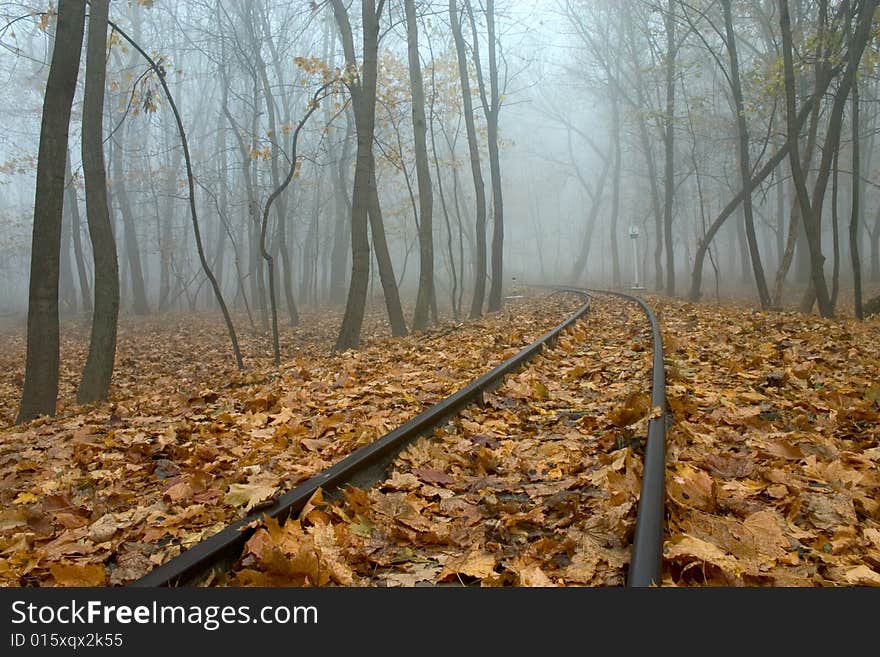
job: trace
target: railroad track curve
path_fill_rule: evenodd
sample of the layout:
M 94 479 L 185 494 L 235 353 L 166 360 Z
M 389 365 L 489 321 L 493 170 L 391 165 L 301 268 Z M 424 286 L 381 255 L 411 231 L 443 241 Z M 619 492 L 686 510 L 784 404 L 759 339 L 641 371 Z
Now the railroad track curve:
M 469 407 L 482 406 L 504 382 L 507 376 L 520 371 L 542 353 L 551 352 L 562 336 L 590 313 L 595 298 L 616 299 L 638 304 L 648 319 L 652 341 L 651 396 L 652 411 L 645 438 L 643 474 L 637 507 L 634 536 L 626 585 L 630 587 L 659 586 L 665 494 L 664 479 L 665 429 L 666 407 L 662 344 L 658 324 L 650 308 L 642 299 L 620 292 L 561 286 L 533 286 L 577 295 L 583 299 L 582 305 L 564 321 L 490 371 L 375 441 L 353 452 L 337 463 L 275 499 L 271 505 L 254 512 L 186 550 L 128 586 L 135 587 L 165 587 L 209 585 L 218 575 L 229 571 L 242 561 L 242 553 L 257 530 L 268 521 L 278 528 L 289 520 L 295 520 L 319 493 L 325 500 L 340 499 L 344 491 L 353 488 L 363 490 L 385 481 L 396 458 L 419 439 L 429 437 Z

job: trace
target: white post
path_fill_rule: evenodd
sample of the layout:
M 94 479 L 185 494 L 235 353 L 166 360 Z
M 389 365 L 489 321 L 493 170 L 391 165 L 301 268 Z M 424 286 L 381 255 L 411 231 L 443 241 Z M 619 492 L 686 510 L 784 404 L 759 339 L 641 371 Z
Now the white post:
M 635 279 L 632 289 L 643 289 L 639 282 L 638 263 L 638 253 L 637 240 L 639 236 L 639 228 L 634 225 L 630 227 L 629 234 L 631 238 L 633 246 L 633 260 Z

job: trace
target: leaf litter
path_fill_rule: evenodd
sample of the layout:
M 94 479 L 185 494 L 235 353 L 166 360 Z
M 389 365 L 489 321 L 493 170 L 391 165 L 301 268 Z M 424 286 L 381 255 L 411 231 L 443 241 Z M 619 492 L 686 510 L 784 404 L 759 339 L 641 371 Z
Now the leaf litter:
M 60 398 L 57 416 L 13 427 L 23 374 L 24 330 L 7 334 L 9 347 L 0 357 L 4 379 L 0 388 L 0 410 L 5 420 L 0 439 L 0 586 L 114 586 L 127 584 L 276 497 L 401 424 L 506 359 L 571 314 L 581 303 L 575 295 L 537 295 L 509 302 L 504 310 L 465 322 L 448 321 L 403 339 L 387 337 L 387 326 L 378 314 L 368 318 L 362 349 L 330 354 L 339 318 L 328 312 L 303 318 L 302 325 L 284 330 L 282 347 L 287 359 L 278 370 L 271 365 L 271 350 L 265 336 L 241 335 L 249 369 L 239 373 L 228 352 L 224 326 L 208 316 L 152 318 L 122 322 L 110 402 L 82 407 L 74 404 L 76 379 L 87 349 L 87 327 L 74 327 L 63 332 Z M 308 539 L 332 555 L 332 536 L 315 529 Z
M 640 488 L 642 441 L 654 410 L 650 406 L 651 334 L 641 310 L 635 304 L 597 297 L 589 313 L 561 336 L 556 343 L 486 396 L 482 405 L 469 407 L 429 437 L 416 440 L 394 460 L 387 479 L 368 490 L 347 487 L 340 499 L 326 499 L 320 490 L 303 513 L 281 525 L 268 517 L 249 539 L 232 573 L 212 583 L 221 586 L 372 586 L 469 585 L 494 586 L 618 586 L 624 583 Z
M 286 351 L 297 353 L 278 375 L 264 362 L 245 374 L 235 372 L 222 348 L 222 326 L 178 325 L 199 339 L 172 344 L 166 331 L 120 333 L 122 366 L 114 384 L 113 403 L 84 411 L 61 399 L 58 418 L 0 432 L 0 578 L 4 585 L 114 585 L 127 583 L 262 503 L 269 491 L 291 487 L 359 445 L 358 430 L 386 431 L 419 411 L 404 396 L 427 405 L 467 383 L 452 377 L 471 357 L 486 370 L 560 320 L 563 311 L 521 307 L 474 325 L 438 328 L 428 354 L 418 342 L 371 338 L 362 352 L 325 356 L 332 331 L 318 322 L 285 334 Z M 348 488 L 342 500 L 325 500 L 319 490 L 299 518 L 281 525 L 267 518 L 250 540 L 233 574 L 213 585 L 404 586 L 457 585 L 505 586 L 618 585 L 624 583 L 641 476 L 641 441 L 652 414 L 646 394 L 651 345 L 639 315 L 628 311 L 629 345 L 612 347 L 622 314 L 595 300 L 593 313 L 477 407 L 401 453 L 388 480 L 368 491 Z M 862 322 L 650 297 L 664 335 L 670 427 L 667 439 L 667 517 L 663 564 L 663 586 L 880 586 L 880 365 L 877 318 Z M 5 358 L 0 409 L 8 420 L 19 395 L 23 346 L 14 341 Z M 268 353 L 266 338 L 244 342 L 255 353 Z M 61 373 L 69 400 L 73 369 Z
M 880 317 L 863 322 L 846 319 L 829 320 L 793 312 L 763 312 L 734 305 L 693 304 L 657 298 L 651 300 L 660 314 L 665 346 L 667 388 L 672 420 L 667 440 L 667 530 L 662 583 L 667 586 L 880 586 L 880 394 Z

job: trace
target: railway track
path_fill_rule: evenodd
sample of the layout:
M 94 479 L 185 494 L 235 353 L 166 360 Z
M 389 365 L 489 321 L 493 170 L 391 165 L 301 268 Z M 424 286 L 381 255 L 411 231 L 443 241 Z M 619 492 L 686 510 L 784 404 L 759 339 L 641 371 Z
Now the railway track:
M 456 487 L 446 473 L 425 466 L 431 463 L 418 457 L 421 442 L 440 435 L 448 437 L 439 449 L 454 453 L 456 441 L 463 437 L 484 459 L 473 459 L 478 469 L 457 491 L 472 496 L 488 475 L 500 494 L 480 492 L 481 516 L 470 502 L 454 499 L 446 505 L 468 510 L 475 522 L 496 510 L 512 513 L 511 528 L 497 522 L 493 530 L 500 540 L 504 534 L 516 534 L 521 544 L 528 545 L 541 533 L 528 518 L 528 501 L 520 489 L 505 491 L 492 469 L 510 469 L 511 463 L 495 464 L 499 437 L 480 432 L 476 422 L 463 418 L 488 406 L 510 414 L 509 403 L 494 392 L 515 374 L 529 380 L 524 366 L 542 358 L 552 367 L 565 367 L 564 354 L 554 356 L 554 347 L 563 339 L 568 350 L 597 357 L 595 352 L 582 349 L 589 346 L 588 335 L 568 337 L 598 304 L 602 313 L 615 306 L 629 327 L 622 340 L 639 332 L 651 346 L 651 360 L 647 368 L 635 359 L 634 370 L 650 373 L 650 393 L 631 394 L 629 399 L 650 399 L 650 408 L 633 427 L 646 430 L 644 438 L 633 442 L 644 455 L 640 491 L 630 491 L 635 503 L 635 527 L 619 530 L 633 537 L 629 558 L 621 559 L 620 536 L 605 539 L 611 546 L 609 561 L 630 562 L 625 582 L 629 587 L 659 586 L 664 509 L 665 397 L 662 343 L 656 319 L 645 301 L 622 293 L 567 287 L 554 290 L 580 296 L 584 302 L 570 317 L 497 367 L 374 442 L 362 448 L 278 498 L 270 505 L 232 524 L 129 585 L 133 587 L 181 586 L 242 583 L 228 576 L 237 569 L 240 577 L 252 544 L 270 530 L 278 540 L 286 524 L 297 531 L 301 513 L 336 514 L 351 521 L 352 505 L 370 504 L 365 496 L 355 500 L 347 492 L 375 488 L 378 506 L 385 505 L 390 517 L 413 512 L 414 489 L 426 485 L 444 501 L 453 498 Z M 557 528 L 544 534 L 548 545 L 555 541 L 568 547 L 555 558 L 569 564 L 577 549 L 570 539 L 561 541 L 549 535 L 567 531 L 569 521 L 556 515 L 568 513 L 577 515 L 578 504 L 588 510 L 598 494 L 595 488 L 577 492 L 580 485 L 606 470 L 600 458 L 587 468 L 583 463 L 565 465 L 559 454 L 573 449 L 557 435 L 544 445 L 538 438 L 509 448 L 513 460 L 517 450 L 527 457 L 555 444 L 556 461 L 543 472 L 526 472 L 525 479 L 537 485 Z M 413 547 L 402 547 L 412 527 L 403 527 L 394 555 L 377 560 L 391 571 L 394 563 L 410 561 L 447 569 L 452 575 L 452 583 L 466 583 L 445 556 L 421 549 L 417 536 Z M 545 415 L 576 433 L 596 419 L 591 415 L 562 408 L 541 409 L 532 404 L 536 417 L 534 431 L 551 431 L 555 424 L 540 425 Z M 618 450 L 615 468 L 623 468 L 628 487 L 635 487 L 631 450 Z M 586 381 L 577 365 L 565 379 L 570 386 L 600 387 Z M 529 396 L 550 397 L 540 380 L 531 391 L 526 390 L 520 403 L 527 403 Z M 471 566 L 459 567 L 459 571 L 479 573 L 479 563 L 491 557 L 475 552 Z M 632 313 L 638 306 L 650 325 L 636 330 Z M 333 581 L 344 584 L 352 583 L 344 566 Z M 416 511 L 416 522 L 429 522 Z M 548 485 L 540 489 L 542 478 L 549 477 Z M 411 506 L 394 507 L 407 499 Z M 571 398 L 571 394 L 559 390 L 560 396 Z M 422 474 L 420 481 L 408 469 Z M 632 523 L 621 518 L 620 527 Z M 442 537 L 430 542 L 445 542 Z M 627 457 L 621 463 L 620 452 Z

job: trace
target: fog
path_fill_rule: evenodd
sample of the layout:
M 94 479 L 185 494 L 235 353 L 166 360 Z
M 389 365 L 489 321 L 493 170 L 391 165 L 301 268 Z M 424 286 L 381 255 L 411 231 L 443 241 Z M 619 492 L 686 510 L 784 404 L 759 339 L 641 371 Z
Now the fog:
M 502 298 L 522 284 L 573 284 L 624 289 L 638 284 L 649 291 L 705 299 L 736 297 L 758 305 L 783 307 L 834 295 L 851 296 L 856 268 L 869 294 L 880 277 L 875 149 L 877 84 L 874 42 L 860 50 L 856 41 L 863 2 L 789 1 L 796 111 L 810 101 L 817 110 L 795 129 L 812 216 L 804 216 L 788 156 L 759 179 L 744 203 L 722 220 L 699 264 L 705 234 L 744 186 L 741 143 L 747 144 L 746 168 L 754 177 L 789 140 L 780 4 L 774 0 L 540 0 L 460 0 L 459 10 L 485 204 L 485 254 L 480 265 L 476 193 L 449 2 L 415 2 L 427 129 L 427 165 L 432 193 L 433 303 L 442 317 L 471 315 L 480 266 L 486 271 L 481 313 L 492 309 L 492 283 L 500 277 Z M 264 233 L 280 321 L 295 321 L 294 308 L 351 306 L 353 235 L 368 233 L 357 221 L 358 122 L 349 82 L 364 95 L 364 71 L 333 81 L 346 69 L 340 15 L 349 19 L 358 67 L 365 55 L 360 2 L 293 2 L 226 0 L 115 1 L 109 18 L 161 67 L 183 123 L 191 157 L 194 206 L 206 258 L 225 303 L 267 330 L 270 305 L 268 260 L 260 250 L 260 223 L 268 201 L 289 170 L 293 139 L 315 93 L 319 103 L 297 134 L 297 173 L 270 206 Z M 137 50 L 110 26 L 102 132 L 110 214 L 117 249 L 121 315 L 216 310 L 219 305 L 197 251 L 181 135 L 157 73 Z M 24 319 L 29 292 L 34 224 L 41 119 L 58 17 L 43 2 L 1 4 L 0 70 L 6 91 L 0 99 L 0 315 Z M 404 1 L 380 2 L 373 172 L 390 263 L 407 323 L 418 302 L 425 236 L 418 235 L 422 215 Z M 82 142 L 86 58 L 84 49 L 69 125 L 70 176 L 66 178 L 59 261 L 59 311 L 62 317 L 87 316 L 96 276 L 84 189 Z M 859 59 L 858 204 L 853 214 L 853 104 L 846 62 Z M 370 232 L 368 301 L 382 304 L 383 290 L 374 232 Z M 491 172 L 492 131 L 480 87 L 489 108 L 497 104 L 500 190 Z M 497 197 L 503 199 L 503 242 L 494 245 Z M 832 34 L 827 52 L 816 53 L 816 34 Z M 738 122 L 735 86 L 741 86 L 743 122 Z M 725 29 L 725 6 L 730 6 L 734 40 Z M 858 246 L 863 262 L 853 269 L 851 244 Z M 497 67 L 497 98 L 491 89 L 492 62 Z M 818 235 L 812 258 L 807 227 Z M 738 73 L 732 70 L 731 45 L 736 45 Z M 695 286 L 695 262 L 703 276 Z

